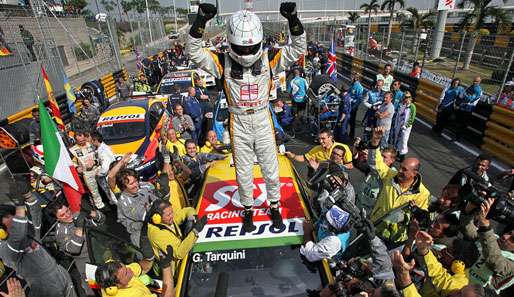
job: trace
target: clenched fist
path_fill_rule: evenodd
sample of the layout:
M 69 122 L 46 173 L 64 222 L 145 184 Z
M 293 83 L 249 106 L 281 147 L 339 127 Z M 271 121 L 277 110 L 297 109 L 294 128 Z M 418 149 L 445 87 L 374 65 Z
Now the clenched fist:
M 297 15 L 296 4 L 297 3 L 291 2 L 282 2 L 280 8 L 280 12 L 282 16 L 289 20 Z
M 217 13 L 217 9 L 213 4 L 207 3 L 203 3 L 199 5 L 198 12 L 198 16 L 202 17 L 205 21 L 207 21 L 213 18 Z

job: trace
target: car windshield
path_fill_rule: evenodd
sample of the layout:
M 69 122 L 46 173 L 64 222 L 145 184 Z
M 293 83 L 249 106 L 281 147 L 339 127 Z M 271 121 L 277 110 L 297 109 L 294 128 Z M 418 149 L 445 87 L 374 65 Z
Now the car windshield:
M 321 276 L 310 272 L 300 259 L 299 252 L 299 246 L 277 246 L 279 247 L 257 248 L 207 252 L 192 253 L 192 265 L 188 279 L 186 296 L 195 297 L 206 297 L 217 296 L 222 289 L 224 294 L 219 296 L 237 296 L 242 297 L 249 296 L 279 296 L 284 297 L 305 296 L 306 289 L 316 289 L 322 285 Z
M 176 88 L 178 89 L 178 93 L 184 93 L 188 91 L 188 88 L 192 86 L 191 81 L 175 81 L 173 82 L 163 82 L 160 87 L 159 94 L 163 95 L 168 94 L 172 94 L 176 92 L 175 88 Z
M 141 138 L 145 136 L 145 121 L 137 121 L 135 122 L 122 122 L 100 125 L 99 127 L 99 131 L 103 137 L 106 144 L 110 145 L 119 143 L 120 141 L 127 142 L 134 141 Z

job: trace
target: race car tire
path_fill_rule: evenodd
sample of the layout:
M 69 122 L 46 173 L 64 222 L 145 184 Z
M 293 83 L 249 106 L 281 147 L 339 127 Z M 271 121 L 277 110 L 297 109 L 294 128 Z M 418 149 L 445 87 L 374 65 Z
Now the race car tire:
M 313 77 L 312 80 L 310 87 L 314 94 L 318 96 L 322 94 L 323 94 L 329 90 L 333 90 L 334 91 L 339 92 L 338 87 L 332 82 L 330 80 L 326 75 L 319 75 Z

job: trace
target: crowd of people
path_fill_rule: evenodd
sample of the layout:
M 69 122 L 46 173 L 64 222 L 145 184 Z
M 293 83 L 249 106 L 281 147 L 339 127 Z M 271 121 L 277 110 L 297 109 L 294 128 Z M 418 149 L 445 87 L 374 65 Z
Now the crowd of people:
M 491 157 L 484 154 L 478 156 L 473 164 L 456 172 L 439 195 L 430 192 L 423 182 L 421 161 L 409 155 L 409 139 L 416 117 L 415 97 L 393 75 L 392 66 L 387 64 L 369 89 L 364 89 L 359 73 L 351 73 L 351 84 L 340 92 L 341 100 L 334 126 L 319 130 L 316 140 L 319 144 L 302 153 L 284 151 L 289 159 L 308 168 L 306 180 L 313 194 L 308 200 L 314 214 L 313 220 L 303 222 L 304 244 L 298 249 L 303 263 L 311 268 L 326 259 L 335 278 L 328 286 L 308 289 L 306 296 L 457 296 L 468 297 L 491 296 L 510 296 L 514 279 L 514 189 L 498 190 L 494 181 L 510 178 L 514 172 L 507 172 L 497 178 L 490 177 Z M 27 296 L 94 296 L 93 292 L 86 280 L 86 264 L 91 258 L 86 232 L 90 229 L 112 230 L 116 224 L 137 249 L 127 264 L 127 250 L 114 247 L 104 253 L 95 273 L 95 280 L 103 296 L 153 296 L 142 275 L 152 273 L 162 281 L 162 296 L 175 296 L 174 280 L 180 261 L 189 254 L 207 223 L 207 217 L 199 217 L 195 209 L 204 177 L 212 163 L 229 157 L 230 147 L 213 129 L 213 101 L 197 77 L 186 95 L 168 102 L 171 121 L 161 130 L 157 152 L 162 160 L 154 182 L 142 182 L 132 165 L 132 152 L 117 159 L 96 128 L 101 110 L 92 94 L 84 94 L 79 100 L 82 109 L 72 116 L 69 135 L 64 137 L 75 167 L 88 191 L 81 197 L 80 210 L 73 212 L 62 193 L 60 185 L 44 173 L 44 160 L 37 154 L 41 136 L 38 108 L 32 111 L 33 121 L 30 126 L 30 144 L 34 151 L 35 174 L 17 178 L 8 189 L 12 204 L 0 205 L 0 258 L 5 266 L 3 277 L 8 291 L 2 296 L 23 297 L 25 293 L 19 280 L 29 288 Z M 444 91 L 437 107 L 437 122 L 433 130 L 439 135 L 453 114 L 457 116 L 458 138 L 481 96 L 480 77 L 476 77 L 470 87 L 464 89 L 457 78 Z M 287 133 L 295 121 L 304 122 L 307 115 L 309 85 L 302 68 L 294 68 L 285 97 L 275 100 L 270 107 L 277 119 L 276 123 Z M 178 45 L 164 53 L 142 61 L 139 80 L 134 82 L 133 91 L 150 92 L 163 76 L 187 58 L 182 46 Z M 310 43 L 307 56 L 316 74 L 324 73 L 327 62 L 327 51 L 320 44 Z M 117 83 L 120 101 L 127 98 L 133 89 L 121 78 Z M 353 180 L 349 173 L 354 170 L 363 172 L 363 180 Z M 358 118 L 364 129 L 361 135 L 357 134 Z M 252 203 L 252 193 L 246 193 L 246 199 Z M 248 226 L 255 228 L 251 222 L 242 221 Z

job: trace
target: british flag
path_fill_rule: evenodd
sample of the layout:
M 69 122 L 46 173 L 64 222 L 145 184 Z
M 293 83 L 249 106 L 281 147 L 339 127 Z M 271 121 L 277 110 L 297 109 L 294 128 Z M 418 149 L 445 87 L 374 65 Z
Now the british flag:
M 330 49 L 328 53 L 328 60 L 327 65 L 326 72 L 330 77 L 333 81 L 335 81 L 337 77 L 337 73 L 336 56 L 336 50 L 334 40 L 332 40 Z

